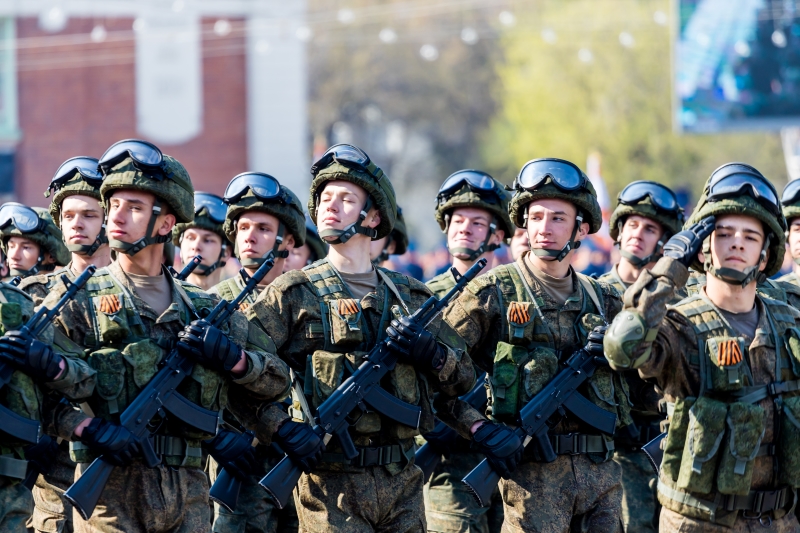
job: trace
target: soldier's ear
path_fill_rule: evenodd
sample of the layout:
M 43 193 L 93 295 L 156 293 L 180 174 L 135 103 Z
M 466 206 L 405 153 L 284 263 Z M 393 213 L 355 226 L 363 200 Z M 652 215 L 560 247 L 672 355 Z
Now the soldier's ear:
M 376 228 L 381 222 L 381 216 L 379 210 L 376 208 L 372 208 L 368 216 L 369 221 L 368 226 L 370 228 Z

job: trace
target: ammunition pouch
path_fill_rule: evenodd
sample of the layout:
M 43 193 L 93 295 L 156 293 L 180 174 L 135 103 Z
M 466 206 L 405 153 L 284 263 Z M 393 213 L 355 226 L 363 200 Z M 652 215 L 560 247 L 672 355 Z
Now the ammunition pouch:
M 800 443 L 800 396 L 796 396 L 784 400 L 781 418 L 780 438 L 777 446 L 780 466 L 779 475 L 780 482 L 795 488 L 800 487 L 800 453 L 798 453 L 798 443 Z
M 678 488 L 706 494 L 712 492 L 719 458 L 719 452 L 725 432 L 727 405 L 723 402 L 704 397 L 700 397 L 689 410 L 689 424 L 677 482 Z

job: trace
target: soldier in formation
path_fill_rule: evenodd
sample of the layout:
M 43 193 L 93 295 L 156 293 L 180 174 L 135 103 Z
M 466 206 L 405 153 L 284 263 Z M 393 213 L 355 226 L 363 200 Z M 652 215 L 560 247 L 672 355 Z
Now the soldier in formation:
M 185 280 L 207 291 L 222 281 L 224 272 L 223 268 L 231 256 L 231 244 L 223 229 L 227 207 L 222 198 L 206 192 L 195 192 L 194 199 L 194 216 L 192 221 L 187 223 L 177 223 L 173 229 L 172 242 L 180 251 L 181 263 L 186 264 L 199 254 L 203 260 L 198 265 Z

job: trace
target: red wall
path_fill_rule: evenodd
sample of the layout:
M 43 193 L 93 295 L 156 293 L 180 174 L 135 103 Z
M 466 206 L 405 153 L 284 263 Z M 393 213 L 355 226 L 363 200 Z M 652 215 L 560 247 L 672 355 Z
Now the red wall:
M 119 139 L 141 136 L 136 132 L 135 113 L 134 42 L 132 37 L 120 42 L 39 47 L 21 47 L 18 51 L 18 99 L 20 127 L 22 135 L 16 154 L 15 190 L 20 201 L 30 205 L 45 206 L 48 200 L 42 194 L 61 162 L 76 155 L 100 157 L 105 149 Z M 232 176 L 247 170 L 246 89 L 244 37 L 234 33 L 223 39 L 213 36 L 203 37 L 203 130 L 199 136 L 182 145 L 160 145 L 160 149 L 181 161 L 189 171 L 196 189 L 220 194 Z M 133 19 L 71 19 L 65 29 L 57 34 L 48 34 L 39 29 L 36 18 L 17 19 L 17 38 L 64 36 L 72 34 L 88 35 L 96 24 L 102 23 L 109 32 L 130 30 Z M 235 53 L 207 58 L 223 46 L 233 48 Z M 54 61 L 70 68 L 38 68 Z M 209 27 L 215 20 L 203 20 L 204 27 Z

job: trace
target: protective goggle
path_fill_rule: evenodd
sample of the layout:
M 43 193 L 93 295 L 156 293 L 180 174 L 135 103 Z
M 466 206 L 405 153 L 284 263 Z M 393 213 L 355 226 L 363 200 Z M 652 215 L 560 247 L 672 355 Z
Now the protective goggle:
M 213 194 L 204 192 L 196 192 L 194 196 L 194 214 L 197 215 L 205 208 L 210 219 L 217 223 L 223 223 L 226 217 L 227 207 L 223 199 Z
M 23 233 L 34 233 L 44 230 L 46 226 L 46 222 L 40 219 L 37 213 L 30 207 L 14 202 L 9 202 L 0 206 L 0 231 L 12 225 L 18 230 Z
M 280 184 L 276 178 L 267 174 L 255 172 L 245 172 L 234 177 L 226 188 L 224 195 L 224 202 L 227 204 L 236 204 L 249 190 L 258 198 L 264 201 L 278 201 L 287 204 L 292 202 L 281 189 Z
M 107 174 L 112 167 L 121 161 L 127 158 L 131 158 L 135 167 L 140 170 L 145 171 L 150 171 L 161 168 L 164 160 L 161 150 L 153 144 L 146 141 L 134 139 L 130 139 L 117 142 L 107 149 L 99 161 L 98 167 L 103 174 Z
M 784 189 L 781 199 L 781 205 L 787 206 L 796 203 L 800 198 L 800 180 L 791 180 Z
M 649 181 L 635 181 L 626 186 L 618 196 L 618 203 L 625 205 L 635 205 L 648 197 L 654 206 L 658 209 L 669 212 L 675 212 L 681 209 L 676 196 L 670 189 L 658 183 Z
M 750 195 L 772 214 L 776 216 L 781 216 L 781 209 L 776 190 L 766 179 L 749 166 L 740 164 L 734 164 L 722 167 L 713 173 L 706 190 L 708 201 L 713 202 L 746 194 Z
M 311 168 L 311 173 L 314 177 L 322 170 L 327 167 L 333 162 L 337 162 L 345 166 L 362 170 L 370 174 L 379 182 L 385 175 L 381 169 L 371 161 L 368 155 L 361 149 L 352 145 L 346 144 L 338 144 L 329 148 L 318 161 L 313 164 Z
M 534 190 L 549 178 L 555 186 L 564 191 L 570 192 L 582 189 L 586 186 L 586 177 L 577 166 L 567 161 L 555 158 L 544 158 L 530 161 L 523 166 L 512 187 L 514 189 Z
M 496 183 L 491 176 L 483 172 L 475 170 L 460 170 L 450 175 L 443 183 L 438 192 L 438 198 L 444 198 L 448 197 L 466 185 L 473 191 L 482 194 L 492 193 L 496 191 Z
M 98 160 L 94 158 L 84 156 L 80 156 L 69 159 L 60 165 L 52 179 L 48 189 L 45 193 L 45 197 L 49 197 L 50 194 L 59 190 L 65 184 L 77 174 L 88 184 L 94 188 L 99 188 L 102 184 L 104 176 L 98 169 Z

